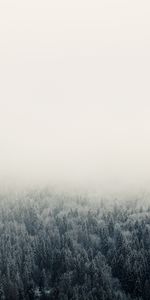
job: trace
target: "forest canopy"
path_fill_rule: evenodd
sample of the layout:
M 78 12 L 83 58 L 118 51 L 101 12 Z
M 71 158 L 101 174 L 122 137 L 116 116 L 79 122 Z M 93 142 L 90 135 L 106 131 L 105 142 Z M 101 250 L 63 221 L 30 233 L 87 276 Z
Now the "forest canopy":
M 12 193 L 1 193 L 0 198 L 0 300 L 6 300 L 29 299 L 88 300 L 150 300 L 150 207 L 147 205 L 141 205 L 141 201 L 137 199 L 122 202 L 115 200 L 108 204 L 103 198 L 96 202 L 83 195 L 71 196 L 63 194 L 52 193 L 47 190 L 38 191 L 38 190 L 27 192 L 23 192 L 18 194 Z

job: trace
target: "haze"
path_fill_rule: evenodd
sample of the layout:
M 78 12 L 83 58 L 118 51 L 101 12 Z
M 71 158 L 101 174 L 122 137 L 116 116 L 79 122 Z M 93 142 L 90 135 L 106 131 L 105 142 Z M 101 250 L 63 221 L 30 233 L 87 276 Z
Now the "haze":
M 126 188 L 149 188 L 150 168 L 150 54 L 150 1 L 107 0 L 93 1 L 78 0 L 74 1 L 29 0 L 23 1 L 9 0 L 0 0 L 0 154 L 0 177 L 1 183 L 54 183 L 81 184 L 89 186 L 99 185 L 107 187 Z

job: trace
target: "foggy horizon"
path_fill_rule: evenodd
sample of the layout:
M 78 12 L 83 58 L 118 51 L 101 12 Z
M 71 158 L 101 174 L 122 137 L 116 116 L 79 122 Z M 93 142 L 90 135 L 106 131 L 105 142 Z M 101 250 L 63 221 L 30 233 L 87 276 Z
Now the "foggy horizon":
M 150 5 L 148 1 L 104 1 L 78 1 L 74 3 L 67 1 L 36 1 L 2 0 L 0 4 L 0 78 L 1 82 L 0 97 L 0 178 L 1 186 L 46 185 L 70 187 L 98 188 L 107 191 L 130 191 L 149 190 L 150 176 L 150 120 L 149 116 L 150 108 L 149 72 L 150 66 L 150 18 Z
M 48 0 L 0 0 L 0 300 L 150 300 L 150 87 L 150 2 L 136 0 L 58 0 L 54 1 Z

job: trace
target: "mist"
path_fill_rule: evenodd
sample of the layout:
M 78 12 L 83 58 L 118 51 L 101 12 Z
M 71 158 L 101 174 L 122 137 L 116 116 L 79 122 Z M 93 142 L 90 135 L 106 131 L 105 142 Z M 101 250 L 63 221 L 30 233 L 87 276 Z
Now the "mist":
M 0 93 L 0 177 L 1 185 L 48 184 L 66 186 L 83 186 L 89 188 L 97 187 L 109 190 L 137 190 L 142 189 L 149 190 L 150 166 L 150 120 L 149 116 L 150 108 L 149 72 L 150 68 L 150 6 L 149 1 L 99 1 L 86 1 L 82 0 L 73 2 L 69 1 L 34 1 L 0 0 L 0 80 L 1 84 Z

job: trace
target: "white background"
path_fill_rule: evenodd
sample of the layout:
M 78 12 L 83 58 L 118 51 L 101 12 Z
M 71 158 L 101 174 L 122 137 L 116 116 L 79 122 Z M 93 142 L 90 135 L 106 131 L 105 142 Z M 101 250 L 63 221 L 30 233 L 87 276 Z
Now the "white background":
M 113 186 L 117 188 L 123 187 L 148 188 L 150 175 L 150 6 L 149 1 L 121 0 L 78 0 L 74 1 L 28 0 L 0 0 L 0 176 L 1 182 L 38 183 L 45 182 L 90 185 L 100 184 L 109 188 Z

